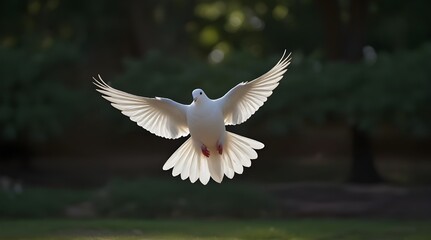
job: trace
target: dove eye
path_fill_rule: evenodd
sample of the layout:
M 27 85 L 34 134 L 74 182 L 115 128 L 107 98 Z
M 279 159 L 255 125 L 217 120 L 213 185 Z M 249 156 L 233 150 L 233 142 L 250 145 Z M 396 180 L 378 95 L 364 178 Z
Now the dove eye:
M 200 95 L 202 95 L 202 92 L 200 92 Z

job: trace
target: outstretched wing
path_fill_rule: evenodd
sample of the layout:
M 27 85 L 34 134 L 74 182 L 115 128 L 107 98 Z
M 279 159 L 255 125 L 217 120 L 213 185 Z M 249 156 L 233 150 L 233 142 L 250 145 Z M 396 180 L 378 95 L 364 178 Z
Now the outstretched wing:
M 152 133 L 158 136 L 170 139 L 173 139 L 189 135 L 189 130 L 187 124 L 186 114 L 188 106 L 176 102 L 170 99 L 157 97 L 155 98 L 149 98 L 133 95 L 113 88 L 103 81 L 99 74 L 99 79 L 94 78 L 94 84 L 98 87 L 97 91 L 102 93 L 102 97 L 110 101 L 112 106 L 120 110 L 125 115 L 142 127 Z
M 243 123 L 260 108 L 272 93 L 275 88 L 279 85 L 279 81 L 283 78 L 283 74 L 286 72 L 291 60 L 290 54 L 285 57 L 286 52 L 285 50 L 282 57 L 274 67 L 266 73 L 259 77 L 249 82 L 243 82 L 237 85 L 228 92 L 222 97 L 214 101 L 218 102 L 222 106 L 224 117 L 225 125 L 234 125 Z

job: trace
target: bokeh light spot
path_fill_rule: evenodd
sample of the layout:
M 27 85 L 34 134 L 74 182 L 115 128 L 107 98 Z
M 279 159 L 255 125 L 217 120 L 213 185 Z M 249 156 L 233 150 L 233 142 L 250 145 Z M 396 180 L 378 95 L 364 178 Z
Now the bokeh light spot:
M 206 46 L 211 46 L 217 43 L 219 39 L 219 34 L 216 28 L 211 26 L 207 26 L 201 30 L 199 37 L 200 43 Z
M 195 13 L 199 16 L 210 20 L 214 20 L 218 19 L 221 15 L 225 13 L 226 7 L 225 3 L 221 1 L 216 1 L 218 2 L 210 3 L 202 3 L 198 4 L 195 8 Z
M 215 49 L 211 51 L 209 55 L 209 61 L 212 63 L 220 63 L 224 58 L 225 53 L 221 50 L 219 49 Z
M 238 30 L 243 24 L 245 19 L 245 15 L 242 11 L 236 10 L 230 13 L 227 20 L 227 24 L 226 29 L 229 31 L 234 32 Z
M 277 5 L 273 10 L 273 17 L 278 20 L 281 20 L 287 17 L 288 13 L 288 8 L 282 5 Z

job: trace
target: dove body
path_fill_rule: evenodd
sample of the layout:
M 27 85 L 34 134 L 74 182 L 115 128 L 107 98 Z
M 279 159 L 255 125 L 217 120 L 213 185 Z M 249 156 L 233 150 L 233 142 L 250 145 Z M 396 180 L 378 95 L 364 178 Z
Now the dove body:
M 290 63 L 290 54 L 285 57 L 285 53 L 273 68 L 261 76 L 249 82 L 239 83 L 219 99 L 209 99 L 202 89 L 196 89 L 192 92 L 193 102 L 188 105 L 179 103 L 167 98 L 156 97 L 150 98 L 133 95 L 116 89 L 105 83 L 99 75 L 99 79 L 93 78 L 98 92 L 102 93 L 102 97 L 110 101 L 112 106 L 118 109 L 141 127 L 158 136 L 170 139 L 184 137 L 190 134 L 190 138 L 183 143 L 169 158 L 163 166 L 163 170 L 173 169 L 171 175 L 176 176 L 180 175 L 183 180 L 189 178 L 192 183 L 198 180 L 205 185 L 212 179 L 220 184 L 225 176 L 232 179 L 235 174 L 242 174 L 245 167 L 251 167 L 251 160 L 258 157 L 256 150 L 264 148 L 264 144 L 252 139 L 229 132 L 225 130 L 225 125 L 235 125 L 243 123 L 255 113 L 264 103 L 278 85 Z
M 206 96 L 203 90 L 197 89 L 192 92 L 193 99 L 194 99 L 187 112 L 187 121 L 191 137 L 196 145 L 202 149 L 208 148 L 210 154 L 213 154 L 219 151 L 224 145 L 225 133 L 226 135 L 224 120 L 222 111 L 219 105 L 214 101 Z

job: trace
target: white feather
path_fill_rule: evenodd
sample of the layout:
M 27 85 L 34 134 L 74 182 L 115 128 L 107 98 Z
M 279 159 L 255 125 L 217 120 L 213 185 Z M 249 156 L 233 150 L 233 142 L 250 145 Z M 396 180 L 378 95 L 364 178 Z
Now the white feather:
M 99 79 L 94 78 L 94 84 L 98 87 L 97 91 L 103 94 L 103 97 L 112 103 L 112 106 L 120 110 L 125 115 L 129 117 L 133 121 L 150 132 L 158 136 L 171 139 L 187 136 L 189 133 L 186 116 L 188 106 L 176 102 L 167 98 L 149 98 L 133 95 L 116 89 L 111 87 L 106 83 L 102 79 L 99 74 Z
M 244 82 L 237 85 L 220 98 L 215 100 L 217 102 L 221 105 L 224 116 L 225 125 L 234 125 L 243 123 L 255 113 L 264 103 L 271 94 L 274 89 L 279 85 L 279 81 L 283 78 L 283 75 L 290 64 L 290 54 L 285 57 L 285 51 L 284 54 L 276 65 L 266 73 L 259 77 L 249 82 Z
M 199 157 L 200 164 L 201 162 L 200 167 L 199 178 L 202 184 L 206 185 L 209 182 L 210 178 L 210 174 L 208 164 L 208 162 L 204 159 L 202 154 L 198 152 L 197 155 L 201 157 Z

